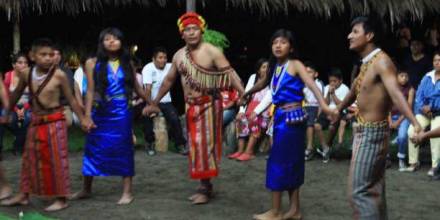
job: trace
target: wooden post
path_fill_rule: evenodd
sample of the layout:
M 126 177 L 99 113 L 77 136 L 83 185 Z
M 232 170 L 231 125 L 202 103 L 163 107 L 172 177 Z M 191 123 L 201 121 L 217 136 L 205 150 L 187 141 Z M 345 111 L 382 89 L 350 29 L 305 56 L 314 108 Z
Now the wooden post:
M 21 42 L 21 37 L 20 26 L 19 19 L 15 17 L 12 22 L 13 22 L 13 53 L 15 54 L 19 52 L 21 48 L 20 46 Z
M 196 0 L 186 0 L 186 11 L 189 12 L 196 12 Z

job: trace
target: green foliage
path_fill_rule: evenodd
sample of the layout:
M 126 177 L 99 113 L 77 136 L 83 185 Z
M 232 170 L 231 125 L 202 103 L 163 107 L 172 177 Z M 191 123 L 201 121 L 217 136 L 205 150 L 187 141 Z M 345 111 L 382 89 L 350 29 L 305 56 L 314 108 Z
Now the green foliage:
M 20 215 L 19 220 L 55 220 L 55 219 L 47 217 L 44 216 L 38 213 L 34 212 L 32 213 L 23 213 L 23 216 L 21 216 Z M 22 214 L 21 212 L 20 214 Z
M 26 213 L 20 212 L 19 217 L 18 215 L 18 220 L 56 220 L 56 219 L 44 216 L 36 212 L 28 213 Z M 15 219 L 4 215 L 0 213 L 0 220 L 13 220 Z
M 4 215 L 0 213 L 0 220 L 13 220 L 13 219 Z
M 230 46 L 230 42 L 224 34 L 220 32 L 214 30 L 208 29 L 206 29 L 203 36 L 203 40 L 221 49 L 222 51 Z

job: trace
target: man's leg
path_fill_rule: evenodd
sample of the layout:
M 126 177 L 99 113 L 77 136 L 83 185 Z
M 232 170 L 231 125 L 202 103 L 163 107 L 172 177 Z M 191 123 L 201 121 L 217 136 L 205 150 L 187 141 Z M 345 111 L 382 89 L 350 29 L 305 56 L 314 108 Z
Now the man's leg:
M 356 130 L 355 137 L 353 143 L 353 151 L 350 168 L 348 185 L 349 189 L 349 200 L 354 212 L 353 214 L 354 219 L 370 220 L 387 220 L 387 215 L 385 193 L 385 171 L 386 157 L 388 150 L 389 132 L 387 127 L 365 127 L 361 125 Z
M 209 179 L 201 179 L 200 181 L 200 185 L 198 189 L 196 194 L 190 197 L 190 200 L 191 198 L 193 204 L 196 205 L 205 204 L 209 202 L 210 197 L 212 197 L 213 190 L 213 186 Z
M 176 110 L 172 104 L 173 103 L 165 103 L 159 105 L 162 112 L 168 124 L 170 125 L 169 130 L 173 129 L 172 130 L 172 132 L 168 132 L 169 135 L 175 143 L 177 149 L 183 154 L 187 154 L 188 152 L 187 148 L 186 147 L 186 141 L 183 135 L 182 128 L 181 124 L 180 123 L 179 117 Z
M 307 145 L 305 153 L 305 160 L 310 160 L 313 158 L 313 154 L 314 150 L 313 147 L 314 127 L 319 109 L 318 107 L 306 107 L 306 111 L 308 115 L 307 122 Z
M 410 123 L 408 119 L 404 119 L 401 123 L 398 129 L 397 143 L 398 145 L 398 153 L 397 157 L 399 158 L 399 171 L 403 171 L 406 169 L 406 165 L 405 160 L 407 156 L 407 152 L 408 144 L 407 139 L 408 141 L 408 129 L 410 125 Z
M 146 144 L 145 149 L 148 155 L 153 156 L 151 155 L 155 155 L 155 135 L 153 129 L 154 125 L 153 118 L 149 117 L 150 116 L 145 116 L 144 119 L 144 136 L 145 142 Z
M 344 119 L 343 118 L 340 122 L 338 130 L 338 147 L 342 147 L 339 145 L 342 145 L 344 138 L 345 130 L 347 123 L 348 122 Z
M 434 167 L 435 168 L 438 166 L 440 158 L 440 138 L 432 138 L 430 139 L 432 163 L 432 167 L 429 174 L 431 176 L 433 176 Z M 435 129 L 439 127 L 440 127 L 440 116 L 436 116 L 431 122 L 431 130 Z
M 412 172 L 416 170 L 419 162 L 419 146 L 416 146 L 409 138 L 413 136 L 414 132 L 414 128 L 411 124 L 408 130 L 408 137 L 407 141 L 408 145 L 408 151 L 409 161 L 410 167 L 405 171 L 409 171 Z M 417 120 L 423 129 L 424 129 L 430 124 L 430 120 L 426 117 L 422 115 L 419 114 L 415 116 Z

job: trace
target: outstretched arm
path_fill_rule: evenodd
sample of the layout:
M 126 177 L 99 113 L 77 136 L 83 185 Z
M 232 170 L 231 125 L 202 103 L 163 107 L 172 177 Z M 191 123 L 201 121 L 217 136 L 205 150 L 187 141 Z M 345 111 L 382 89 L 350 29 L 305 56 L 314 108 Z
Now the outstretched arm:
M 337 110 L 340 112 L 347 108 L 355 102 L 356 98 L 355 92 L 355 88 L 354 84 L 356 83 L 353 83 L 351 88 L 350 90 L 343 100 L 341 101 L 339 105 L 337 105 Z
M 405 117 L 409 119 L 411 123 L 415 128 L 415 132 L 417 133 L 421 131 L 421 128 L 410 108 L 407 101 L 400 90 L 397 81 L 396 73 L 396 69 L 394 65 L 391 60 L 387 57 L 379 60 L 375 67 L 375 71 L 377 71 L 386 89 L 394 104 Z
M 140 85 L 136 79 L 136 73 L 132 73 L 135 75 L 133 75 L 134 79 L 134 90 L 138 96 L 144 100 L 145 102 L 149 103 L 149 101 L 151 101 L 149 97 L 147 97 L 147 96 L 141 85 Z
M 258 80 L 251 89 L 245 92 L 244 96 L 247 98 L 247 96 L 252 95 L 252 94 L 261 90 L 265 88 L 269 82 L 270 79 L 269 74 L 263 74 L 263 77 Z
M 85 116 L 89 118 L 91 117 L 91 113 L 95 89 L 95 84 L 93 74 L 96 63 L 97 62 L 93 59 L 88 59 L 85 64 L 84 73 L 87 78 L 87 88 L 85 102 Z
M 214 61 L 215 66 L 219 69 L 223 69 L 231 66 L 229 62 L 221 51 L 217 48 L 213 46 L 211 46 L 211 51 L 213 55 Z M 230 77 L 231 83 L 233 88 L 238 91 L 239 95 L 241 96 L 244 94 L 244 90 L 242 82 L 240 78 L 235 70 L 234 70 L 230 73 Z
M 70 85 L 65 73 L 61 70 L 57 70 L 57 71 L 56 75 L 60 82 L 60 88 L 62 91 L 73 111 L 78 117 L 81 122 L 82 126 L 85 131 L 89 131 L 93 126 L 92 127 L 92 122 L 88 120 L 86 122 L 86 118 L 83 111 L 72 93 L 72 88 L 71 90 Z
M 172 65 L 168 73 L 162 83 L 160 87 L 157 95 L 151 104 L 156 105 L 158 105 L 160 101 L 167 92 L 169 92 L 169 91 L 176 80 L 178 75 L 177 71 L 177 67 L 175 57 L 173 59 Z
M 305 66 L 299 61 L 295 60 L 291 61 L 289 61 L 291 65 L 288 66 L 288 73 L 298 73 L 301 79 L 309 89 L 310 89 L 317 99 L 321 108 L 326 114 L 330 114 L 332 112 L 331 111 L 323 97 L 320 91 L 316 85 L 313 79 L 309 75 L 306 70 Z

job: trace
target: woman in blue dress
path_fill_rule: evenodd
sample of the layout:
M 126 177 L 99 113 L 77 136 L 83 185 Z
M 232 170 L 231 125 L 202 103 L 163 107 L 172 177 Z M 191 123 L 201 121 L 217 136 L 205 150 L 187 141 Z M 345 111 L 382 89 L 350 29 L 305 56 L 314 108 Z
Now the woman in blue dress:
M 272 103 L 276 106 L 274 114 L 273 140 L 273 144 L 267 164 L 266 187 L 272 191 L 272 208 L 268 211 L 262 214 L 254 215 L 254 219 L 263 220 L 300 219 L 302 218 L 299 206 L 299 188 L 304 182 L 304 159 L 306 122 L 304 113 L 301 104 L 304 98 L 303 91 L 304 86 L 309 87 L 317 98 L 324 113 L 331 114 L 332 112 L 327 105 L 312 78 L 308 75 L 304 66 L 299 60 L 291 59 L 294 49 L 294 44 L 293 34 L 287 30 L 282 29 L 275 32 L 271 40 L 272 46 L 272 55 L 270 69 L 272 75 L 270 84 L 272 95 Z M 290 199 L 290 210 L 283 214 L 281 210 L 281 197 L 283 191 L 288 191 Z M 255 118 L 255 113 L 250 116 Z
M 117 204 L 129 204 L 133 199 L 132 190 L 132 178 L 134 175 L 134 149 L 132 135 L 132 111 L 129 104 L 134 90 L 141 97 L 145 100 L 146 98 L 142 91 L 140 85 L 136 82 L 134 72 L 130 63 L 130 58 L 128 50 L 124 47 L 123 40 L 123 35 L 121 31 L 115 28 L 108 28 L 100 32 L 96 64 L 92 61 L 86 63 L 86 71 L 88 82 L 88 88 L 86 98 L 86 114 L 91 117 L 96 127 L 92 129 L 86 138 L 82 172 L 84 176 L 84 183 L 83 190 L 72 196 L 79 199 L 89 197 L 92 191 L 93 176 L 123 176 L 123 192 L 121 197 Z

